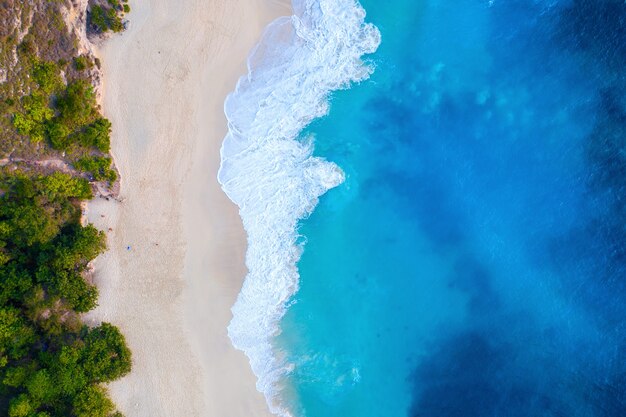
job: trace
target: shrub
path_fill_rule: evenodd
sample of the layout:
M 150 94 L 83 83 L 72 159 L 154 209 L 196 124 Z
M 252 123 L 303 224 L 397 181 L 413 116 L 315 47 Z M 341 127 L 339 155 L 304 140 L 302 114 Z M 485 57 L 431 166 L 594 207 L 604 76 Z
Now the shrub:
M 30 136 L 32 142 L 36 143 L 42 141 L 45 136 L 45 123 L 54 116 L 54 112 L 49 108 L 47 98 L 37 92 L 23 98 L 22 104 L 26 113 L 19 113 L 14 115 L 12 121 L 13 125 L 20 134 Z
M 56 105 L 59 113 L 58 120 L 72 130 L 74 130 L 91 123 L 95 120 L 98 114 L 95 96 L 92 85 L 87 80 L 77 80 L 68 85 L 64 93 L 57 98 Z
M 89 59 L 89 58 L 83 55 L 74 58 L 74 68 L 78 71 L 82 71 L 86 69 L 90 68 L 94 65 L 93 64 Z
M 50 242 L 59 231 L 59 226 L 52 217 L 43 207 L 36 205 L 21 205 L 12 209 L 11 218 L 6 222 L 11 228 L 12 243 L 20 247 L 25 247 Z
M 99 5 L 97 5 L 92 7 L 89 16 L 90 25 L 99 33 L 104 33 L 110 30 L 116 32 L 121 32 L 124 28 L 121 19 L 117 12 L 116 7 L 105 8 Z M 119 5 L 116 1 L 115 3 Z
M 52 174 L 45 176 L 39 178 L 37 182 L 41 188 L 41 194 L 47 196 L 50 200 L 74 198 L 79 199 L 91 199 L 93 196 L 90 185 L 85 179 L 72 177 L 72 176 L 64 173 L 56 172 Z
M 19 310 L 9 307 L 0 308 L 0 357 L 7 356 L 12 359 L 19 359 L 25 355 L 28 351 L 35 338 L 34 330 L 29 326 L 21 315 Z
M 105 118 L 99 118 L 91 124 L 85 127 L 83 131 L 77 134 L 77 142 L 87 147 L 94 147 L 103 152 L 108 152 L 110 149 L 110 144 L 111 122 Z
M 31 398 L 35 399 L 38 402 L 48 402 L 58 395 L 57 387 L 54 381 L 46 369 L 41 369 L 32 375 L 25 384 L 25 386 Z
M 9 407 L 9 417 L 28 417 L 33 410 L 33 406 L 30 400 L 27 395 L 23 394 L 11 400 Z
M 37 123 L 31 118 L 26 115 L 18 113 L 14 115 L 12 121 L 13 125 L 20 134 L 24 135 L 28 135 L 36 129 Z M 43 138 L 37 138 L 40 140 Z
M 57 65 L 52 62 L 36 62 L 33 66 L 33 70 L 32 72 L 33 78 L 43 92 L 47 94 L 51 93 L 60 87 L 62 82 Z
M 48 104 L 48 98 L 41 94 L 37 93 L 30 94 L 32 95 L 24 97 L 22 101 L 24 109 L 26 110 L 27 114 L 34 122 L 41 123 L 51 119 L 54 116 L 54 112 L 50 108 Z
M 117 174 L 111 167 L 111 158 L 90 156 L 90 157 L 81 158 L 74 164 L 77 169 L 90 173 L 96 181 L 101 181 L 105 180 L 113 183 L 117 178 Z
M 103 33 L 109 30 L 109 26 L 107 22 L 105 10 L 99 5 L 94 5 L 91 9 L 89 16 L 88 15 L 90 24 L 94 26 L 99 32 Z
M 110 324 L 103 322 L 100 326 L 90 330 L 85 339 L 85 346 L 83 356 L 84 369 L 89 377 L 94 380 L 100 382 L 106 382 L 114 380 L 127 374 L 131 368 L 131 354 L 126 345 L 125 339 L 118 329 Z
M 67 126 L 61 123 L 57 119 L 49 122 L 45 125 L 46 133 L 51 145 L 54 149 L 63 150 L 68 149 L 71 143 L 71 139 L 69 138 L 70 130 Z
M 113 412 L 114 408 L 113 404 L 108 397 L 104 388 L 94 385 L 93 385 L 86 388 L 75 397 L 73 403 L 73 414 L 77 417 L 106 417 Z

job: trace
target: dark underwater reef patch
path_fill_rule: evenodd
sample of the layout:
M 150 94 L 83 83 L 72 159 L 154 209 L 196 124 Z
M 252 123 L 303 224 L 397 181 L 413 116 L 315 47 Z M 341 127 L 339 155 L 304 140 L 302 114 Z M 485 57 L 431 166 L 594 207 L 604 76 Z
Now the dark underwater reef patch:
M 621 98 L 624 90 L 615 85 L 613 89 L 606 89 L 600 92 L 600 101 L 596 118 L 596 124 L 591 134 L 587 137 L 586 150 L 587 156 L 591 166 L 590 184 L 598 193 L 609 189 L 617 201 L 626 195 L 626 110 Z M 625 211 L 624 205 L 619 205 L 618 209 Z
M 517 303 L 507 302 L 494 286 L 497 277 L 475 257 L 467 254 L 458 260 L 449 281 L 451 286 L 466 293 L 469 297 L 467 322 L 457 330 L 442 329 L 439 339 L 434 341 L 427 356 L 418 364 L 407 383 L 414 387 L 414 400 L 408 416 L 415 417 L 614 417 L 626 415 L 626 344 L 614 335 L 600 335 L 592 328 L 576 327 L 564 328 L 553 318 L 540 318 L 535 313 L 544 306 L 532 306 L 524 296 Z
M 483 265 L 473 257 L 467 255 L 462 257 L 457 261 L 453 270 L 453 274 L 448 284 L 453 288 L 463 292 L 469 296 L 469 302 L 468 307 L 471 315 L 488 313 L 491 310 L 501 308 L 501 303 L 496 293 L 493 288 L 493 277 L 485 265 Z
M 599 77 L 598 103 L 595 116 L 595 126 L 584 141 L 584 153 L 588 166 L 588 174 L 585 180 L 588 190 L 585 201 L 585 209 L 581 216 L 581 226 L 557 240 L 554 246 L 556 254 L 554 263 L 565 272 L 566 279 L 585 286 L 585 291 L 578 294 L 594 315 L 603 318 L 608 329 L 617 326 L 623 327 L 626 296 L 626 103 L 624 99 L 626 92 L 626 3 L 620 0 L 574 0 L 569 7 L 562 10 L 559 17 L 560 39 L 566 47 L 588 57 L 593 66 L 586 65 L 590 77 Z M 563 251 L 569 246 L 569 252 Z
M 557 280 L 561 280 L 560 295 L 576 308 L 582 307 L 584 316 L 592 322 L 593 329 L 570 329 L 569 333 L 545 323 L 533 322 L 533 310 L 548 307 L 540 305 L 513 306 L 494 289 L 495 280 L 511 278 L 494 276 L 487 265 L 470 256 L 461 257 L 449 282 L 451 286 L 469 295 L 468 321 L 461 331 L 436 340 L 430 353 L 415 370 L 409 383 L 415 387 L 414 401 L 408 416 L 413 417 L 535 417 L 613 417 L 626 416 L 626 365 L 624 327 L 626 288 L 626 116 L 621 87 L 615 83 L 612 88 L 600 91 L 595 117 L 595 125 L 584 141 L 582 151 L 587 164 L 588 176 L 580 179 L 587 187 L 578 225 L 552 244 L 548 259 Z M 549 235 L 543 235 L 535 244 L 541 245 L 550 240 Z M 432 239 L 432 230 L 424 229 Z M 463 238 L 455 243 L 463 246 Z
M 621 71 L 626 61 L 626 4 L 621 0 L 573 0 L 568 7 L 561 10 L 559 17 L 559 34 L 558 39 L 567 47 L 572 49 L 586 52 L 616 70 Z
M 490 416 L 509 417 L 617 417 L 626 415 L 626 374 L 611 368 L 601 369 L 590 367 L 583 361 L 577 361 L 571 357 L 561 358 L 547 354 L 532 352 L 536 348 L 532 338 L 525 339 L 526 347 L 518 341 L 511 343 L 500 337 L 510 332 L 503 322 L 501 327 L 484 330 L 473 330 L 462 332 L 442 341 L 425 361 L 417 367 L 410 382 L 416 387 L 415 398 L 408 415 L 412 417 L 486 417 Z
M 491 335 L 478 331 L 469 331 L 455 335 L 441 343 L 427 360 L 417 368 L 413 376 L 421 388 L 408 416 L 415 417 L 477 417 L 496 416 L 519 417 L 537 416 L 572 417 L 577 415 L 572 408 L 573 404 L 566 403 L 559 386 L 562 383 L 558 380 L 549 381 L 558 384 L 553 386 L 537 377 L 537 369 L 519 361 L 517 347 L 504 343 Z
M 603 328 L 612 329 L 616 326 L 623 327 L 626 301 L 626 108 L 621 97 L 623 90 L 618 85 L 614 89 L 602 89 L 596 115 L 595 126 L 585 139 L 583 151 L 587 166 L 587 176 L 581 180 L 586 183 L 587 191 L 581 204 L 579 225 L 548 242 L 548 264 L 561 278 L 565 290 L 572 290 L 568 296 L 584 305 Z M 574 290 L 583 287 L 584 291 Z
M 426 234 L 436 249 L 443 250 L 456 246 L 465 239 L 465 233 L 462 227 L 464 223 L 462 214 L 456 210 L 454 201 L 445 191 L 445 187 L 438 178 L 422 172 L 416 172 L 409 174 L 391 170 L 382 172 L 381 179 L 368 181 L 366 187 L 371 194 L 382 195 L 387 192 L 392 193 L 393 197 L 402 203 L 396 205 L 396 212 L 408 221 L 416 222 L 422 232 Z M 437 216 L 432 215 L 437 212 Z

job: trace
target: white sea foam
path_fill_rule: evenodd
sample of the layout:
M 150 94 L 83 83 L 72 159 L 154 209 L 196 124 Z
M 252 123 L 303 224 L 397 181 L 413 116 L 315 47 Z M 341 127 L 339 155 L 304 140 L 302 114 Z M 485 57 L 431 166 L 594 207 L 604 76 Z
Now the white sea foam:
M 219 180 L 225 192 L 239 207 L 248 238 L 246 262 L 249 271 L 233 310 L 233 318 L 227 331 L 235 347 L 245 352 L 258 379 L 257 388 L 264 393 L 273 413 L 285 416 L 290 414 L 279 402 L 277 384 L 283 374 L 288 371 L 288 364 L 276 358 L 271 344 L 272 338 L 280 332 L 279 324 L 289 300 L 298 289 L 299 277 L 296 264 L 300 257 L 302 248 L 297 242 L 297 223 L 314 209 L 320 196 L 343 181 L 345 176 L 337 165 L 312 155 L 313 143 L 297 139 L 300 133 L 312 120 L 326 114 L 329 108 L 328 97 L 331 92 L 367 78 L 373 70 L 361 60 L 362 55 L 374 52 L 380 43 L 380 34 L 373 25 L 364 23 L 365 13 L 356 0 L 293 0 L 293 16 L 278 19 L 268 26 L 259 44 L 252 52 L 248 61 L 248 74 L 240 79 L 235 90 L 226 99 L 225 112 L 229 122 L 229 130 L 222 147 Z

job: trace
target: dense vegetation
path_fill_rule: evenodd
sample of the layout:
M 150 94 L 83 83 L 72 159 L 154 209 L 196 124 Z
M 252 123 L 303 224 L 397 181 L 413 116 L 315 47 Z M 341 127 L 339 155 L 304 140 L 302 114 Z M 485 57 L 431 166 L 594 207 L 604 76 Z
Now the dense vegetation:
M 111 123 L 100 114 L 93 85 L 98 75 L 99 61 L 92 56 L 79 53 L 78 40 L 75 34 L 69 31 L 63 19 L 63 1 L 51 2 L 44 0 L 22 3 L 15 0 L 9 0 L 9 7 L 0 8 L 0 21 L 12 23 L 0 28 L 0 62 L 5 62 L 6 66 L 0 65 L 0 76 L 5 75 L 6 80 L 0 83 L 0 159 L 24 160 L 62 159 L 75 169 L 84 173 L 84 177 L 98 181 L 115 181 L 117 174 L 110 164 L 106 164 L 110 143 Z M 115 10 L 119 19 L 124 8 L 120 3 L 110 0 L 105 6 Z M 90 9 L 98 8 L 101 3 L 95 2 Z
M 55 64 L 50 62 L 38 63 L 33 64 L 33 78 L 37 83 L 37 88 L 29 95 L 22 98 L 23 112 L 14 114 L 13 123 L 19 133 L 29 137 L 31 141 L 38 142 L 46 139 L 51 147 L 58 150 L 69 151 L 72 147 L 81 146 L 88 148 L 96 148 L 102 152 L 108 152 L 109 144 L 110 122 L 100 117 L 97 107 L 93 88 L 87 80 L 81 79 L 74 81 L 67 85 L 62 84 Z
M 105 235 L 90 225 L 81 225 L 80 201 L 93 198 L 91 181 L 98 181 L 110 186 L 116 181 L 117 175 L 109 155 L 111 123 L 100 114 L 93 85 L 97 79 L 99 63 L 92 55 L 78 54 L 78 37 L 66 26 L 63 13 L 71 4 L 66 0 L 35 0 L 31 1 L 1 0 L 0 15 L 0 160 L 0 416 L 16 417 L 120 417 L 102 384 L 121 377 L 130 371 L 131 357 L 123 336 L 116 327 L 105 323 L 91 329 L 82 323 L 80 315 L 96 307 L 98 292 L 88 277 L 88 263 L 105 249 Z M 107 7 L 114 10 L 120 29 L 123 7 L 112 0 Z
M 4 400 L 10 417 L 50 416 L 105 417 L 113 413 L 114 407 L 99 383 L 111 381 L 129 372 L 131 364 L 129 351 L 125 344 L 124 338 L 116 328 L 106 323 L 91 329 L 82 324 L 78 313 L 89 311 L 96 306 L 97 288 L 82 277 L 89 262 L 105 249 L 104 235 L 91 226 L 81 226 L 79 200 L 91 198 L 91 188 L 86 180 L 61 173 L 32 177 L 17 172 L 0 177 L 0 187 L 4 193 L 0 200 L 0 393 Z
M 33 158 L 41 158 L 55 155 L 54 151 L 45 145 L 43 141 L 33 144 L 23 135 L 17 134 L 13 121 L 14 115 L 26 113 L 28 109 L 23 105 L 30 106 L 32 112 L 43 108 L 41 101 L 62 89 L 63 85 L 81 79 L 92 81 L 96 75 L 96 70 L 79 70 L 73 64 L 73 59 L 79 57 L 79 40 L 74 32 L 69 31 L 63 16 L 67 0 L 50 1 L 44 0 L 23 1 L 15 0 L 0 0 L 2 7 L 0 7 L 0 159 L 8 157 Z M 22 99 L 33 94 L 32 99 Z M 41 138 L 41 132 L 34 139 Z M 49 114 L 41 114 L 42 118 Z

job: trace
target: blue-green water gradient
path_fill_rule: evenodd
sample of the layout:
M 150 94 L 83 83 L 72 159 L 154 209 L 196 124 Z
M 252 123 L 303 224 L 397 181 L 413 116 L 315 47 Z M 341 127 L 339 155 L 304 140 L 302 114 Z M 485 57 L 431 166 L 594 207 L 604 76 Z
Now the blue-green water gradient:
M 314 135 L 317 154 L 337 163 L 346 172 L 346 182 L 328 193 L 299 230 L 307 244 L 299 266 L 302 286 L 281 325 L 284 332 L 276 339 L 276 349 L 295 366 L 286 379 L 286 401 L 296 415 L 312 417 L 389 417 L 626 416 L 626 271 L 626 108 L 625 104 L 626 6 L 623 1 L 363 0 L 368 17 L 381 31 L 383 41 L 377 53 L 369 57 L 376 70 L 370 80 L 333 96 L 330 115 L 312 124 L 303 136 Z

